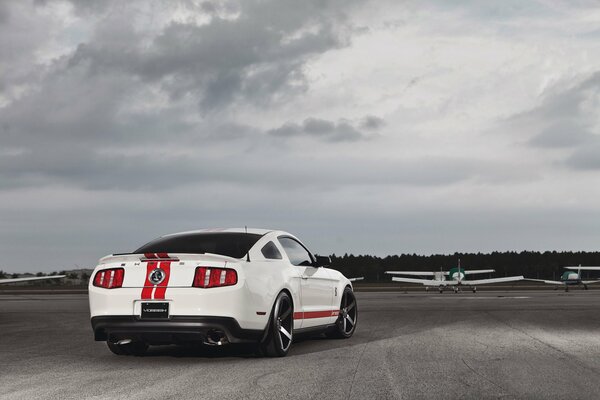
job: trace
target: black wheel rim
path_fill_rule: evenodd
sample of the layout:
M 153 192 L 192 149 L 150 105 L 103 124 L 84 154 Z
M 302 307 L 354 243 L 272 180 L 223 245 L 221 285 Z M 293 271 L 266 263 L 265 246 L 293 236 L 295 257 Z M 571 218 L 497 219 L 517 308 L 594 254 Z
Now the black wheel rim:
M 276 305 L 274 316 L 275 316 L 275 327 L 276 333 L 278 336 L 282 351 L 287 351 L 292 343 L 293 327 L 293 309 L 290 300 L 286 297 L 281 297 Z
M 349 334 L 354 330 L 356 323 L 357 312 L 356 301 L 352 292 L 350 291 L 345 291 L 342 298 L 340 312 L 340 328 L 345 335 Z

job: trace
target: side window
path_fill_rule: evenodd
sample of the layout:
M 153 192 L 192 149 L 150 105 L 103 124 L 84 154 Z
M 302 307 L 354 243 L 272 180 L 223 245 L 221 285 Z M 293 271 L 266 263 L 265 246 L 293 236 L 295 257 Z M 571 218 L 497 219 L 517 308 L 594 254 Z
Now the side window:
M 275 259 L 279 260 L 283 258 L 281 254 L 274 243 L 270 240 L 261 250 L 262 253 L 266 259 Z
M 313 264 L 311 255 L 309 253 L 302 245 L 295 240 L 287 237 L 278 238 L 288 257 L 293 265 L 300 266 L 310 266 Z

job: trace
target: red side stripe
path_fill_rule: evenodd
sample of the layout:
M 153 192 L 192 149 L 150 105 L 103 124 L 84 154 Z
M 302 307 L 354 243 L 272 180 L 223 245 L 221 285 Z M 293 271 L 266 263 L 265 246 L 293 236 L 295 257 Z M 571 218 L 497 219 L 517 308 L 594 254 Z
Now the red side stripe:
M 154 286 L 149 280 L 149 276 L 152 271 L 156 268 L 157 262 L 155 261 L 151 261 L 147 263 L 147 268 L 146 277 L 145 279 L 144 286 L 141 293 L 141 299 L 151 299 L 152 291 L 154 287 Z
M 304 319 L 321 318 L 338 316 L 339 314 L 339 310 L 329 310 L 325 311 L 321 311 L 301 312 L 296 312 L 293 314 L 293 318 L 296 319 Z
M 171 262 L 169 261 L 162 261 L 164 262 L 160 262 L 160 267 L 165 273 L 165 279 L 158 285 L 157 286 L 154 295 L 154 299 L 165 299 L 165 297 L 166 291 L 170 276 L 170 266 Z

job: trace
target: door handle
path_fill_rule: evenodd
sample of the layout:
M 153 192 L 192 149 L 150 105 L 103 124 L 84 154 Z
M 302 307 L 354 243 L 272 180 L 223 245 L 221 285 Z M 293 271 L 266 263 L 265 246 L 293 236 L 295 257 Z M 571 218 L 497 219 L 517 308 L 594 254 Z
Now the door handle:
M 307 276 L 303 276 L 301 277 L 303 280 L 307 280 L 309 278 Z

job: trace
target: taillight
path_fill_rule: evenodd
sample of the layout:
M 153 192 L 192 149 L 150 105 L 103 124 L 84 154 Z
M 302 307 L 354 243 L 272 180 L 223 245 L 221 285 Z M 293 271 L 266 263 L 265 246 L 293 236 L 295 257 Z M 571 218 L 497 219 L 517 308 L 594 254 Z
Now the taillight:
M 101 270 L 97 272 L 94 278 L 93 285 L 97 287 L 108 288 L 106 289 L 118 288 L 122 287 L 124 275 L 124 268 L 116 268 L 114 269 L 109 269 Z
M 197 267 L 195 271 L 194 281 L 192 286 L 195 287 L 205 288 L 229 286 L 237 284 L 237 274 L 235 270 L 222 268 L 202 267 Z

